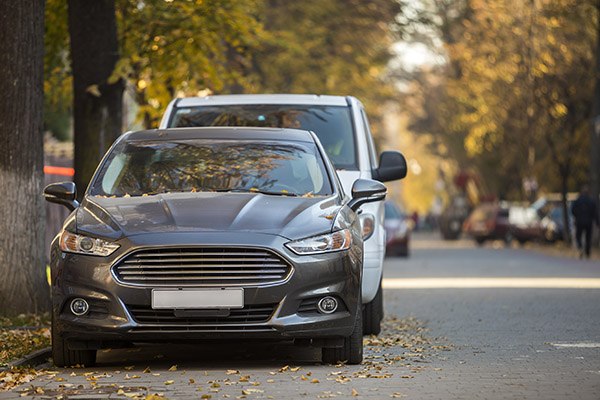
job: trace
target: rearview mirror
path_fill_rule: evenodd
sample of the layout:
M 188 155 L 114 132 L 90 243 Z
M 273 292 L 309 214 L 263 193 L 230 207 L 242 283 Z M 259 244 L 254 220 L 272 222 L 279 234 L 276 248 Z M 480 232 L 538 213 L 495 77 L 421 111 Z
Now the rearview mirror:
M 352 198 L 348 204 L 348 206 L 355 212 L 362 204 L 384 200 L 388 189 L 380 182 L 364 179 L 357 179 L 352 186 Z
M 373 170 L 373 178 L 381 182 L 384 182 L 402 179 L 407 176 L 407 164 L 403 155 L 397 151 L 383 151 L 380 156 L 379 167 Z
M 76 187 L 75 183 L 71 182 L 62 182 L 60 183 L 54 183 L 49 185 L 45 187 L 44 192 L 44 196 L 47 201 L 50 202 L 63 205 L 67 207 L 71 211 L 77 208 L 79 204 L 76 199 Z

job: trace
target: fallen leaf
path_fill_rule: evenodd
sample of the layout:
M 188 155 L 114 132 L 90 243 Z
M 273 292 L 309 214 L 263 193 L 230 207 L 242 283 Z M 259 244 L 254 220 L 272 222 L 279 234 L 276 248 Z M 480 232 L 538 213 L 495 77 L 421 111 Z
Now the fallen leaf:
M 351 395 L 355 397 L 359 395 L 359 392 L 357 390 L 353 388 L 351 394 Z
M 173 365 L 167 370 L 170 371 L 177 371 L 177 365 Z

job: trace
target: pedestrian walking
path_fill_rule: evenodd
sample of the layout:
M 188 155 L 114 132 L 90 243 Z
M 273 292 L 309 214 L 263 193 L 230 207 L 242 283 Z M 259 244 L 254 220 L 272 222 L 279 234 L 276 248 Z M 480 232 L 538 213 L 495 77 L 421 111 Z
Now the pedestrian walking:
M 585 257 L 590 258 L 591 246 L 592 230 L 594 221 L 600 227 L 600 222 L 598 214 L 598 210 L 595 199 L 592 199 L 590 193 L 589 186 L 585 185 L 582 188 L 579 196 L 573 203 L 571 207 L 571 212 L 575 220 L 576 232 L 576 240 L 580 258 Z M 585 247 L 583 246 L 582 239 L 583 235 L 585 239 Z

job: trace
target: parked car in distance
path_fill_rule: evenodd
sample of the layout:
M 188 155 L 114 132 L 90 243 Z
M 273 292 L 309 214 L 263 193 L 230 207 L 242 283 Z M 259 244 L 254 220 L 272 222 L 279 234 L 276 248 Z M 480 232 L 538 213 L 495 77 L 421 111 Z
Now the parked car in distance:
M 362 179 L 354 181 L 350 198 L 345 194 L 334 169 L 315 135 L 307 131 L 263 128 L 190 128 L 141 131 L 122 135 L 103 158 L 80 204 L 76 200 L 76 188 L 72 182 L 50 184 L 43 192 L 48 201 L 65 205 L 73 211 L 51 245 L 52 309 L 52 352 L 55 366 L 94 365 L 97 349 L 149 342 L 175 342 L 218 339 L 264 339 L 292 340 L 321 347 L 323 363 L 362 362 L 363 334 L 361 286 L 363 251 L 362 231 L 357 211 L 364 204 L 383 200 L 387 190 L 381 182 Z
M 337 96 L 302 94 L 255 94 L 249 95 L 222 95 L 174 99 L 166 109 L 159 128 L 222 126 L 245 126 L 295 128 L 315 132 L 336 169 L 346 193 L 350 193 L 352 186 L 357 179 L 374 179 L 383 182 L 401 179 L 406 175 L 406 161 L 400 153 L 395 151 L 383 151 L 378 160 L 365 109 L 361 102 L 353 96 Z M 367 335 L 380 333 L 383 313 L 382 289 L 381 285 L 385 247 L 384 211 L 382 201 L 364 205 L 360 217 L 364 226 L 373 226 L 373 232 L 365 232 L 362 295 L 364 307 L 364 330 Z
M 396 256 L 409 257 L 409 251 L 410 235 L 411 231 L 405 215 L 393 201 L 385 201 L 385 215 L 384 224 L 386 232 L 386 256 Z
M 477 206 L 466 219 L 463 226 L 463 232 L 473 238 L 478 244 L 482 244 L 486 241 L 491 240 L 503 240 L 507 243 L 510 243 L 512 239 L 512 234 L 509 221 L 509 210 L 495 203 L 484 203 Z
M 564 227 L 565 225 L 563 215 L 563 209 L 561 205 L 552 206 L 546 215 L 541 219 L 540 223 L 543 233 L 544 239 L 549 242 L 553 242 L 563 240 L 565 231 Z M 570 216 L 570 231 L 572 235 L 574 230 L 573 225 L 574 221 L 572 216 Z M 570 210 L 571 205 L 569 202 L 568 206 L 568 210 Z
M 530 207 L 513 206 L 509 208 L 509 221 L 513 238 L 517 240 L 521 245 L 529 241 L 535 241 L 542 240 L 544 235 L 540 217 L 534 208 Z

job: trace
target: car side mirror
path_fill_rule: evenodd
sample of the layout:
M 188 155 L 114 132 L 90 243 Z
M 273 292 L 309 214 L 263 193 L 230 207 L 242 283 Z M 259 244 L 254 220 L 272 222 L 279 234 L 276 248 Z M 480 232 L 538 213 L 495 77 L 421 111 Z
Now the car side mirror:
M 79 203 L 76 199 L 77 192 L 75 183 L 71 182 L 63 182 L 57 183 L 50 184 L 44 188 L 44 196 L 47 201 L 53 203 L 60 204 L 65 206 L 72 211 L 78 207 Z
M 354 182 L 351 190 L 352 198 L 348 204 L 349 207 L 355 212 L 360 206 L 366 203 L 384 200 L 388 189 L 380 182 L 372 180 L 363 179 L 359 179 Z
M 383 151 L 380 156 L 379 167 L 373 171 L 373 178 L 381 182 L 384 182 L 402 179 L 407 176 L 407 165 L 405 157 L 399 151 Z

